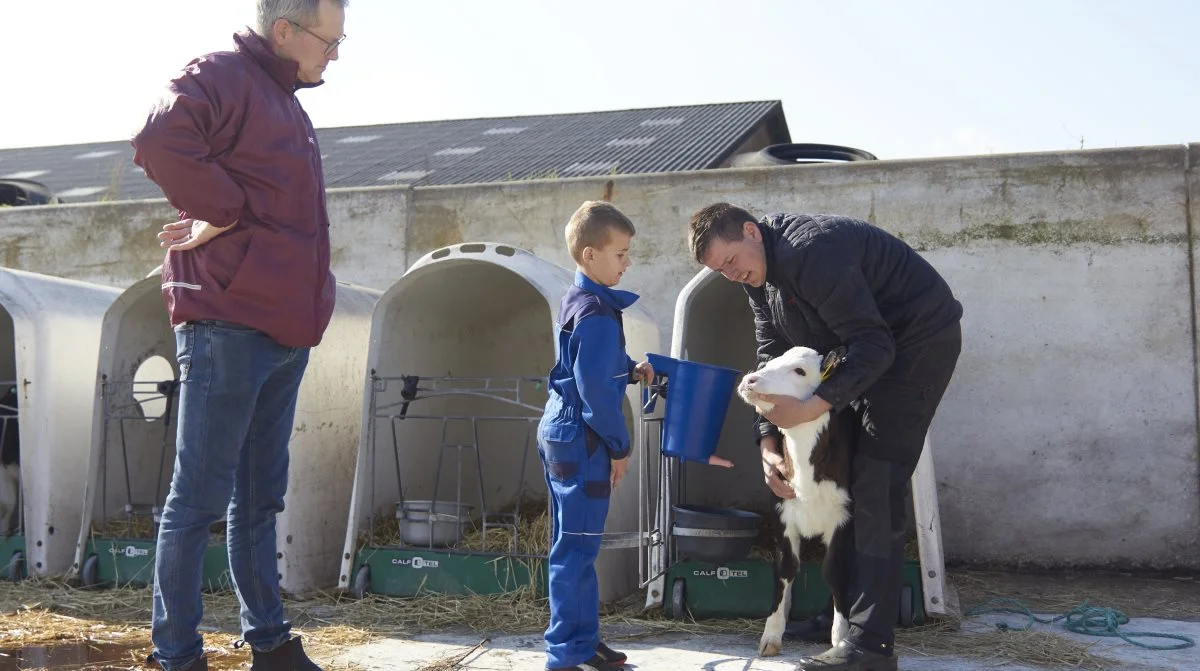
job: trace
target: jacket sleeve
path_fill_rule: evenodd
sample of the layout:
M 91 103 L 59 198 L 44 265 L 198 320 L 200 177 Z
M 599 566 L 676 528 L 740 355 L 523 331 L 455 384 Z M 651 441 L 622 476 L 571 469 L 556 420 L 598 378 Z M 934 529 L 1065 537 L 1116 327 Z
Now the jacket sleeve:
M 835 411 L 840 411 L 865 392 L 891 365 L 895 356 L 895 344 L 890 329 L 880 313 L 877 304 L 858 263 L 829 243 L 820 243 L 806 250 L 802 263 L 797 264 L 800 270 L 796 286 L 792 287 L 796 294 L 816 308 L 821 318 L 847 348 L 845 361 L 830 378 L 819 386 L 815 393 L 830 403 Z
M 188 217 L 206 221 L 218 227 L 225 227 L 238 221 L 245 199 L 243 190 L 214 159 L 213 136 L 220 130 L 235 122 L 232 115 L 241 104 L 236 93 L 224 91 L 220 95 L 210 83 L 214 76 L 236 77 L 237 73 L 229 74 L 229 69 L 210 62 L 195 62 L 170 83 L 163 97 L 152 109 L 143 128 L 133 136 L 134 162 L 145 170 L 146 176 L 162 188 L 169 202 Z
M 757 368 L 761 368 L 766 363 L 787 351 L 790 346 L 777 332 L 768 307 L 765 302 L 765 295 L 761 289 L 747 288 L 751 308 L 754 315 L 755 334 L 757 347 Z M 762 437 L 770 435 L 780 437 L 780 430 L 760 414 L 755 414 L 756 442 L 760 442 Z
M 614 376 L 613 353 L 620 348 L 619 327 L 616 321 L 602 316 L 583 317 L 576 323 L 572 338 L 577 344 L 574 368 L 574 375 L 583 407 L 582 419 L 600 438 L 611 459 L 622 459 L 630 453 L 630 441 L 622 408 L 624 385 L 613 384 L 613 377 L 625 378 L 629 372 L 618 370 Z

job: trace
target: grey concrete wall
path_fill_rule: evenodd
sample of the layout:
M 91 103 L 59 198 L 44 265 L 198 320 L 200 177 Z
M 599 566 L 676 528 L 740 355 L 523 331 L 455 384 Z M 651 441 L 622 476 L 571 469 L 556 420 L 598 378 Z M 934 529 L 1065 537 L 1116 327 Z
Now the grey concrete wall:
M 611 180 L 612 198 L 639 226 L 625 288 L 642 293 L 644 306 L 658 316 L 664 344 L 669 342 L 676 294 L 699 268 L 686 253 L 685 223 L 691 211 L 717 200 L 731 200 L 760 213 L 778 210 L 834 212 L 862 217 L 906 239 L 943 272 L 965 306 L 963 354 L 933 430 L 947 557 L 961 561 L 1142 567 L 1200 566 L 1200 472 L 1197 461 L 1196 335 L 1191 223 L 1199 215 L 1197 178 L 1188 161 L 1188 148 L 1180 146 L 818 166 L 794 166 L 468 186 L 330 191 L 335 271 L 340 279 L 384 290 L 424 253 L 458 242 L 483 240 L 510 243 L 570 267 L 561 237 L 565 221 L 582 200 L 603 197 Z M 153 234 L 173 216 L 163 201 L 0 210 L 0 256 L 6 266 L 125 287 L 162 262 Z M 739 458 L 756 459 L 749 444 Z

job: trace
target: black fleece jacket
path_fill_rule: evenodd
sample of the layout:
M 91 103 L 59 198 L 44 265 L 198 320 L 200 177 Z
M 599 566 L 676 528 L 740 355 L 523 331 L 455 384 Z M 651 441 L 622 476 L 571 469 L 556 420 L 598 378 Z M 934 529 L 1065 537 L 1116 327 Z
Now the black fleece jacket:
M 754 313 L 759 366 L 795 346 L 807 346 L 823 354 L 840 345 L 847 348 L 845 359 L 835 373 L 815 391 L 839 412 L 871 387 L 890 367 L 897 353 L 922 342 L 962 318 L 962 307 L 945 281 L 926 260 L 900 239 L 864 221 L 839 216 L 818 214 L 769 214 L 759 222 L 766 256 L 767 276 L 763 287 L 744 286 Z M 756 422 L 759 436 L 778 433 L 778 429 L 759 416 Z

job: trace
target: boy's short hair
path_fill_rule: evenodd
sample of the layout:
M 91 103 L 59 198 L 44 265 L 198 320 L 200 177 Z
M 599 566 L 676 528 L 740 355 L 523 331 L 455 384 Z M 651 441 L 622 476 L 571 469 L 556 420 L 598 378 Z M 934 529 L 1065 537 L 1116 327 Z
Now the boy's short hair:
M 632 237 L 637 233 L 631 220 L 612 204 L 605 201 L 585 201 L 570 218 L 565 228 L 565 234 L 568 250 L 575 261 L 580 264 L 583 250 L 589 246 L 598 249 L 602 248 L 609 240 L 610 230 L 615 229 Z
M 720 202 L 705 207 L 693 214 L 689 222 L 689 248 L 697 261 L 702 264 L 713 239 L 720 239 L 730 243 L 742 240 L 744 236 L 743 227 L 746 222 L 755 222 L 756 218 L 743 209 L 728 203 Z

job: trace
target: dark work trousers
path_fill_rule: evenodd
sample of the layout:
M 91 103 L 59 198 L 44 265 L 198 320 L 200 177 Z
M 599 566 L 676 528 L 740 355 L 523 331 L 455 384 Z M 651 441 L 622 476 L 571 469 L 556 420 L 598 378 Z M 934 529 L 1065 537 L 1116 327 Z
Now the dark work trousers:
M 961 329 L 958 322 L 921 343 L 898 352 L 890 369 L 851 407 L 863 418 L 852 468 L 851 491 L 854 512 L 849 527 L 827 551 L 825 566 L 841 566 L 847 577 L 844 596 L 849 608 L 850 629 L 847 638 L 858 646 L 885 654 L 892 654 L 895 627 L 898 617 L 907 517 L 905 502 L 907 488 L 923 449 L 925 436 L 954 371 L 961 348 Z

